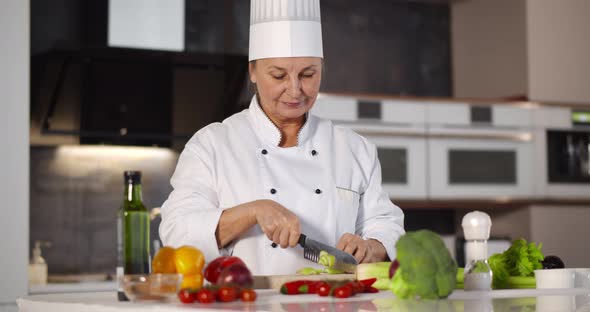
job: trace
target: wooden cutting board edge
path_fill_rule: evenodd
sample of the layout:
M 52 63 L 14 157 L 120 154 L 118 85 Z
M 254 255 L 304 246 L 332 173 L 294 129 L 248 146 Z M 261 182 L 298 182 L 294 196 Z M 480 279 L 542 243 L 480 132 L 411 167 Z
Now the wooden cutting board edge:
M 281 285 L 287 282 L 298 280 L 311 280 L 318 281 L 322 280 L 339 282 L 337 281 L 351 281 L 356 279 L 356 274 L 319 274 L 317 275 L 259 275 L 253 277 L 254 281 L 254 289 L 280 289 Z

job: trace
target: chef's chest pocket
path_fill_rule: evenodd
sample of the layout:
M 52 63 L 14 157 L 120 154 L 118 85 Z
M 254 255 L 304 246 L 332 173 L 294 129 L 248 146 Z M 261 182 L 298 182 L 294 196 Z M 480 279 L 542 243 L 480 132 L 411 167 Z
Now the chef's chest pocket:
M 360 196 L 359 192 L 347 187 L 336 186 L 334 195 L 336 214 L 337 216 L 336 221 L 337 235 L 338 237 L 345 233 L 355 233 L 356 223 L 360 202 Z

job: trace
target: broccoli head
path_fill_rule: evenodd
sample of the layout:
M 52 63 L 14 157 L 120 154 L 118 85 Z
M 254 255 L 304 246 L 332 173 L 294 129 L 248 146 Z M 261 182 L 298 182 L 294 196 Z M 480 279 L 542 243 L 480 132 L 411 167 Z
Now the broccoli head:
M 426 299 L 431 299 L 446 298 L 455 288 L 456 280 L 457 266 L 439 235 L 429 230 L 419 230 L 421 231 L 409 232 L 402 236 L 396 244 L 397 258 L 400 266 L 393 277 L 390 289 L 399 298 L 413 298 L 418 297 Z

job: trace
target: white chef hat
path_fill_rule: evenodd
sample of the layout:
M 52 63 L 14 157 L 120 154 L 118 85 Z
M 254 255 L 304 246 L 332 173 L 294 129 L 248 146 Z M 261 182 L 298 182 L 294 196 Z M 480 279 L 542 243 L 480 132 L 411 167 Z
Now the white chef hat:
M 283 57 L 323 57 L 321 25 L 319 0 L 251 0 L 249 55 L 249 61 L 266 58 Z

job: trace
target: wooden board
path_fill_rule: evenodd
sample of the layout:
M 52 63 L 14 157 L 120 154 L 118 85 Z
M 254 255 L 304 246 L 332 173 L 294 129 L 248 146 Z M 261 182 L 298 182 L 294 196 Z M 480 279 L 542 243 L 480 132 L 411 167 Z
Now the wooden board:
M 350 281 L 356 279 L 355 274 L 320 274 L 316 275 L 266 275 L 254 276 L 254 289 L 280 289 L 281 285 L 287 282 L 304 279 L 308 280 L 312 280 L 341 281 Z

